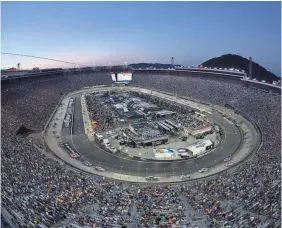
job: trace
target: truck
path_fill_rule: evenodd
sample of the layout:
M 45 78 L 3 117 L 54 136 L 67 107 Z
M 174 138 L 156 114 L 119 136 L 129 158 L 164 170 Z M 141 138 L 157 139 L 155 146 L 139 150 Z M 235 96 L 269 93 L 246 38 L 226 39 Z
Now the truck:
M 106 147 L 110 147 L 110 143 L 108 139 L 103 139 L 103 143 L 105 146 Z

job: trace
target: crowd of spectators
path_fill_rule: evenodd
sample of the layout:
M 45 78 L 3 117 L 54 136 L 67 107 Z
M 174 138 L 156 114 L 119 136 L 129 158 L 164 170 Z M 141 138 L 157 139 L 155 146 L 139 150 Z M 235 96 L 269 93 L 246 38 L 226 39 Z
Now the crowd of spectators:
M 127 222 L 134 222 L 142 226 L 147 227 L 163 223 L 163 227 L 183 225 L 185 206 L 190 205 L 196 213 L 208 215 L 209 219 L 206 225 L 210 227 L 218 227 L 218 222 L 228 224 L 232 227 L 257 227 L 262 224 L 269 224 L 269 227 L 276 227 L 274 223 L 279 224 L 281 209 L 281 173 L 280 169 L 281 157 L 280 151 L 281 139 L 281 100 L 280 96 L 274 96 L 243 87 L 239 82 L 230 84 L 226 81 L 219 81 L 193 77 L 172 77 L 168 75 L 134 74 L 132 85 L 170 92 L 178 95 L 185 96 L 223 106 L 227 103 L 240 110 L 258 123 L 263 135 L 263 145 L 254 158 L 241 166 L 233 173 L 226 172 L 215 178 L 182 185 L 176 190 L 172 190 L 166 187 L 146 188 L 119 184 L 100 178 L 94 178 L 70 169 L 34 145 L 33 140 L 15 135 L 17 128 L 22 124 L 36 132 L 42 131 L 47 121 L 63 94 L 87 86 L 103 84 L 111 84 L 110 76 L 105 73 L 94 74 L 67 75 L 50 79 L 29 79 L 25 82 L 9 84 L 2 87 L 1 98 L 2 103 L 1 114 L 2 118 L 1 131 L 2 148 L 1 155 L 1 188 L 2 206 L 10 212 L 17 227 L 66 227 L 63 221 L 77 222 L 99 227 L 111 227 L 115 224 L 122 226 Z M 88 204 L 93 212 L 88 215 L 83 210 Z M 223 208 L 220 202 L 225 202 L 227 206 Z M 236 205 L 237 210 L 230 206 Z
M 281 201 L 280 191 L 281 187 L 281 172 L 280 168 L 281 160 L 280 148 L 281 142 L 281 97 L 267 94 L 243 87 L 240 83 L 237 84 L 220 81 L 204 79 L 200 79 L 193 77 L 174 77 L 173 79 L 167 75 L 144 75 L 135 78 L 134 84 L 139 86 L 166 91 L 182 96 L 187 96 L 192 98 L 202 100 L 217 105 L 223 106 L 229 104 L 241 111 L 258 123 L 263 135 L 263 144 L 260 150 L 256 155 L 254 159 L 241 166 L 235 173 L 231 175 L 227 173 L 216 179 L 210 180 L 195 184 L 193 187 L 186 190 L 189 196 L 189 201 L 194 198 L 197 203 L 201 202 L 202 209 L 209 207 L 207 199 L 211 198 L 215 199 L 221 197 L 240 202 L 244 205 L 246 209 L 258 214 L 268 215 L 272 217 L 279 217 L 281 209 L 280 205 Z M 197 193 L 201 191 L 201 196 Z
M 113 118 L 113 111 L 104 103 L 97 99 L 96 99 L 94 95 L 89 95 L 91 96 L 86 96 L 86 102 L 88 111 L 90 114 L 91 119 L 97 121 L 99 124 L 99 130 L 104 131 L 109 129 L 115 125 L 117 124 L 116 118 Z

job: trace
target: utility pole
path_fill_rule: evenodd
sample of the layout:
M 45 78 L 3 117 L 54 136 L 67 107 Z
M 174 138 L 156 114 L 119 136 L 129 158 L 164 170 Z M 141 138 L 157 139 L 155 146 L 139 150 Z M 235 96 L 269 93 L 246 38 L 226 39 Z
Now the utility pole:
M 249 72 L 248 76 L 251 80 L 252 78 L 252 59 L 253 58 L 249 57 L 249 70 L 248 74 Z

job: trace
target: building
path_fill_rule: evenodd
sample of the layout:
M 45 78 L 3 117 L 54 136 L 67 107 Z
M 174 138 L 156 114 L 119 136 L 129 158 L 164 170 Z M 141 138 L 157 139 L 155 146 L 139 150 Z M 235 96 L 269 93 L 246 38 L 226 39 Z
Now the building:
M 177 114 L 175 113 L 177 112 L 173 112 L 168 110 L 162 110 L 160 111 L 156 111 L 155 113 L 158 119 L 159 118 L 170 117 Z
M 197 130 L 191 132 L 191 135 L 195 137 L 195 136 L 199 135 L 203 135 L 207 134 L 212 133 L 212 127 L 210 126 L 205 128 Z
M 156 129 L 151 125 L 148 123 L 139 123 L 135 124 L 129 125 L 129 127 L 125 132 L 126 136 L 137 146 L 137 145 L 144 146 L 153 146 L 163 144 L 167 142 L 168 140 L 168 136 L 163 134 L 157 129 Z

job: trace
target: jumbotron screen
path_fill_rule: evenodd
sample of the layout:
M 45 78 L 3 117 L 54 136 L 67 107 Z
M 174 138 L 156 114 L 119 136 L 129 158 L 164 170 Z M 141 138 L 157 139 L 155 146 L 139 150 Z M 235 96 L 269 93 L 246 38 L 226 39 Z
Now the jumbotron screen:
M 111 75 L 112 81 L 116 82 L 117 80 L 116 76 L 118 76 L 116 74 L 112 73 Z
M 117 81 L 131 81 L 132 79 L 132 73 L 118 73 L 117 76 Z

